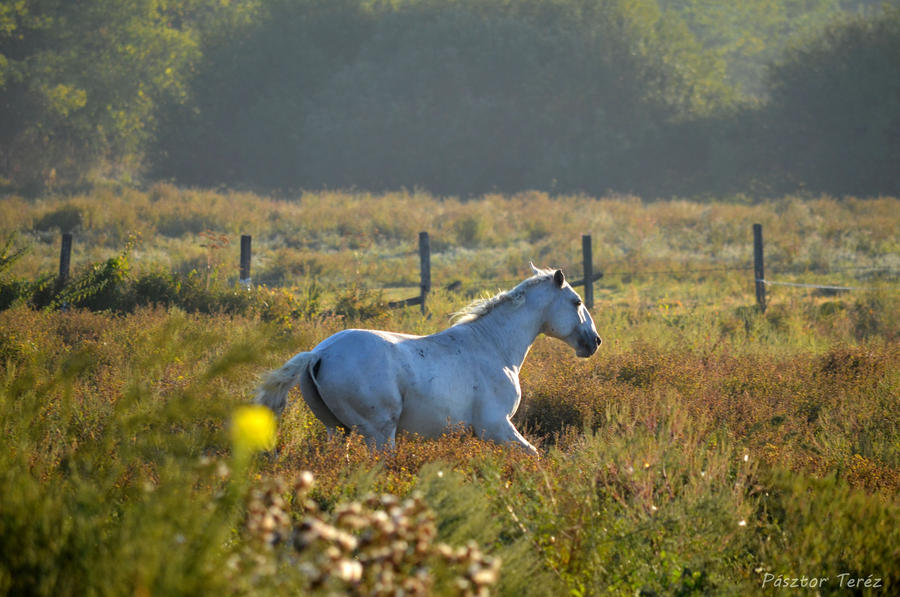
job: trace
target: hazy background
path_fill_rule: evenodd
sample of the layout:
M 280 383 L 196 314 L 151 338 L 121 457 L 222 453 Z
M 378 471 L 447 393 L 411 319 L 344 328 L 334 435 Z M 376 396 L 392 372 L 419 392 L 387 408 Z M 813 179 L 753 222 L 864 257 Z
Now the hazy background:
M 900 193 L 900 14 L 897 4 L 858 0 L 755 0 L 736 3 L 707 0 L 231 0 L 21 0 L 0 2 L 0 178 L 5 190 L 31 194 L 111 180 L 129 183 L 165 180 L 182 185 L 225 186 L 268 191 L 331 188 L 390 189 L 419 188 L 445 196 L 537 189 L 553 193 L 636 193 L 646 198 L 740 194 L 755 196 L 802 191 L 863 196 Z

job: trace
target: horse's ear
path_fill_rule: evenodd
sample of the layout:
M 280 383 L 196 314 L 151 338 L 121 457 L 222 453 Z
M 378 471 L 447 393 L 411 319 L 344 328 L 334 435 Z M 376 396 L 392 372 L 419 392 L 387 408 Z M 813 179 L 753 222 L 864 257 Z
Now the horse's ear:
M 557 286 L 561 288 L 565 282 L 565 278 L 563 272 L 560 270 L 556 270 L 554 274 L 554 281 Z
M 535 274 L 536 275 L 541 273 L 539 269 L 535 266 L 533 262 L 530 262 L 529 264 L 531 269 L 534 275 Z

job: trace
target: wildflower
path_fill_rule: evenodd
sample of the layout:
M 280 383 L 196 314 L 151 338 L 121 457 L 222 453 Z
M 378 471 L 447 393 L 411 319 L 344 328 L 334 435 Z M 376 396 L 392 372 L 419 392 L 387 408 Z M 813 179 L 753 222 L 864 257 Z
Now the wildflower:
M 276 426 L 274 414 L 267 407 L 259 405 L 251 405 L 238 408 L 233 415 L 231 431 L 232 441 L 236 451 L 244 453 L 250 453 L 274 448 L 276 437 Z
M 303 470 L 299 475 L 295 484 L 295 491 L 304 494 L 310 490 L 314 483 L 314 478 L 312 473 L 307 470 Z
M 340 559 L 334 566 L 334 570 L 337 577 L 347 582 L 352 583 L 359 582 L 362 576 L 363 570 L 360 562 L 347 559 Z
M 228 466 L 225 462 L 220 461 L 216 468 L 216 474 L 220 479 L 224 480 L 230 476 L 231 472 Z
M 747 524 L 746 520 L 743 519 L 738 522 L 738 526 L 743 527 L 745 527 Z

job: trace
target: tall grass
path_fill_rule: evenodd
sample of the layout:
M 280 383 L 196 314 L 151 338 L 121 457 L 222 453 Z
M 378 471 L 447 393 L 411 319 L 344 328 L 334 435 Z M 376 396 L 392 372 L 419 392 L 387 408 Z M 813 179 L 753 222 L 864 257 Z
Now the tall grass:
M 24 280 L 55 267 L 53 213 L 65 213 L 81 227 L 76 244 L 81 266 L 117 255 L 134 228 L 144 235 L 131 254 L 118 308 L 43 310 L 20 301 L 0 313 L 0 590 L 10 594 L 280 594 L 346 592 L 371 595 L 388 578 L 439 594 L 473 594 L 487 586 L 502 594 L 768 594 L 776 578 L 827 577 L 820 594 L 846 592 L 848 578 L 877 579 L 890 592 L 899 585 L 900 424 L 900 301 L 889 276 L 849 267 L 894 268 L 897 200 L 784 199 L 756 205 L 681 202 L 648 205 L 632 198 L 594 199 L 533 194 L 466 201 L 409 195 L 316 194 L 289 201 L 204 191 L 182 191 L 162 185 L 146 193 L 97 189 L 99 196 L 0 202 L 14 245 L 31 249 L 2 274 Z M 564 344 L 539 338 L 522 371 L 524 400 L 515 422 L 543 452 L 539 460 L 457 430 L 438 440 L 402 436 L 393 451 L 372 452 L 358 435 L 330 438 L 296 393 L 280 424 L 276 452 L 243 464 L 232 452 L 227 426 L 235 408 L 249 401 L 258 375 L 346 326 L 366 326 L 430 334 L 470 298 L 437 287 L 425 318 L 415 309 L 387 311 L 378 286 L 416 282 L 415 240 L 418 229 L 432 230 L 435 280 L 459 279 L 470 293 L 492 291 L 522 277 L 527 260 L 564 266 L 577 278 L 581 231 L 594 233 L 596 260 L 610 273 L 596 285 L 595 321 L 605 343 L 591 360 L 578 360 Z M 749 271 L 657 275 L 652 272 L 748 264 L 749 223 L 764 223 L 771 271 L 834 282 L 853 282 L 870 290 L 832 296 L 775 288 L 765 315 L 754 308 Z M 269 275 L 287 288 L 246 291 L 231 287 L 224 248 L 212 256 L 223 273 L 209 283 L 171 273 L 208 262 L 199 232 L 254 233 L 254 277 Z M 380 512 L 419 522 L 369 535 L 352 520 L 384 520 Z M 147 305 L 134 296 L 170 297 Z
M 370 286 L 418 285 L 415 241 L 420 230 L 431 232 L 435 284 L 462 280 L 471 291 L 481 291 L 486 284 L 511 283 L 527 271 L 527 262 L 560 266 L 573 274 L 581 269 L 581 233 L 593 233 L 596 268 L 610 273 L 601 284 L 616 292 L 636 285 L 642 290 L 660 286 L 662 276 L 628 277 L 649 272 L 748 267 L 752 264 L 751 223 L 763 223 L 769 272 L 806 273 L 804 280 L 823 280 L 821 273 L 841 268 L 826 279 L 832 282 L 851 282 L 864 275 L 877 281 L 878 269 L 900 269 L 895 231 L 897 199 L 887 198 L 869 200 L 789 197 L 755 204 L 681 201 L 646 203 L 635 197 L 592 198 L 581 196 L 553 197 L 536 191 L 512 196 L 490 195 L 475 199 L 438 198 L 422 193 L 373 194 L 337 192 L 308 193 L 288 199 L 196 190 L 184 191 L 159 183 L 148 192 L 99 187 L 90 195 L 51 198 L 30 202 L 10 196 L 0 201 L 0 235 L 18 234 L 18 243 L 31 247 L 12 272 L 28 278 L 56 268 L 59 230 L 76 229 L 74 265 L 104 260 L 119 251 L 133 234 L 140 238 L 131 257 L 139 268 L 186 272 L 205 269 L 210 260 L 229 279 L 236 279 L 239 234 L 254 235 L 253 278 L 271 285 L 293 285 L 314 278 L 327 286 L 360 282 Z M 684 299 L 697 296 L 686 291 L 692 286 L 702 289 L 715 280 L 715 293 L 744 294 L 749 271 L 730 278 L 711 273 L 682 275 Z M 200 235 L 207 230 L 227 236 L 228 244 L 222 250 L 210 249 Z M 871 269 L 843 271 L 847 267 Z

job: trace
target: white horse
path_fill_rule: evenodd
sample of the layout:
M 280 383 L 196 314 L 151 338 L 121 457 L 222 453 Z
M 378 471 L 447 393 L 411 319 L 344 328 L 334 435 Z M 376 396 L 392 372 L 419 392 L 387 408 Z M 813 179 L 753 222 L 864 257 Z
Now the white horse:
M 339 427 L 357 430 L 378 448 L 392 444 L 399 429 L 426 437 L 438 437 L 450 427 L 461 424 L 470 428 L 480 437 L 502 443 L 516 443 L 532 454 L 538 453 L 510 422 L 522 399 L 518 374 L 533 342 L 540 333 L 566 341 L 580 358 L 590 357 L 602 343 L 589 312 L 560 270 L 542 270 L 531 265 L 534 275 L 508 291 L 475 302 L 458 314 L 456 324 L 441 332 L 424 337 L 384 331 L 350 329 L 336 333 L 308 352 L 299 353 L 265 378 L 254 401 L 282 414 L 289 389 L 299 383 L 305 401 L 330 432 Z

